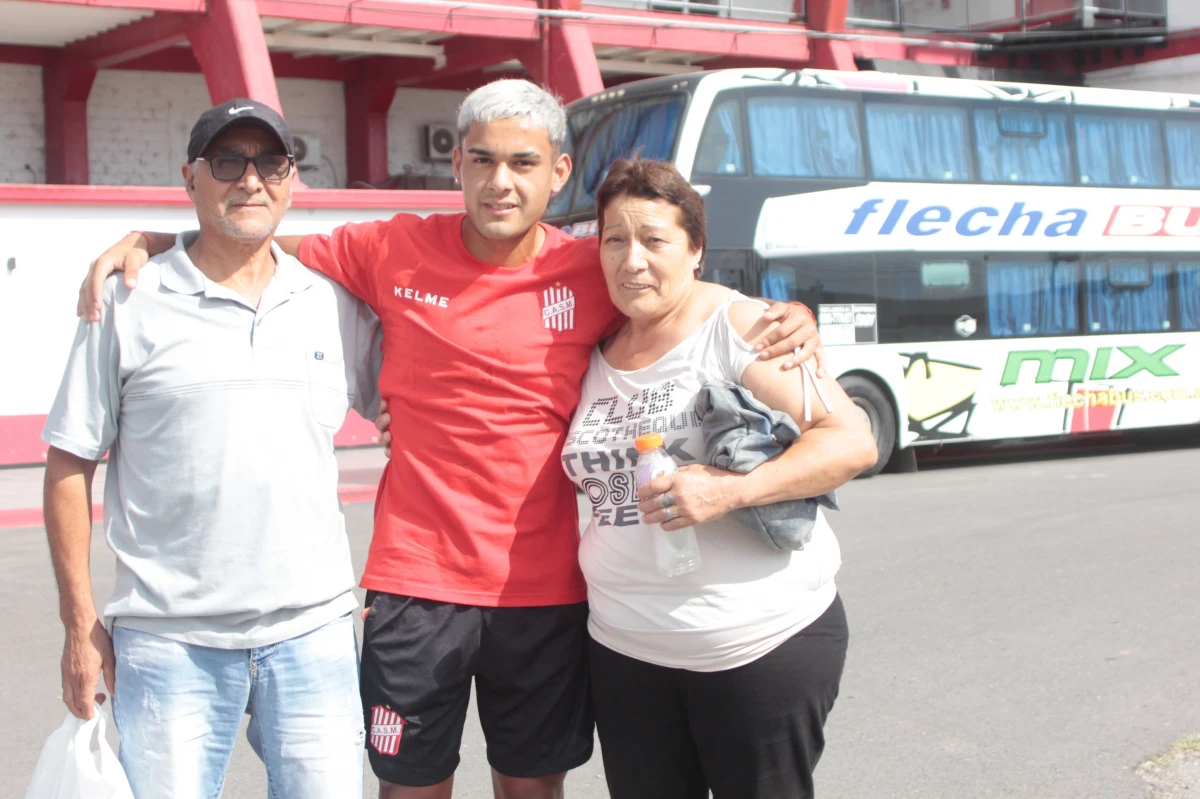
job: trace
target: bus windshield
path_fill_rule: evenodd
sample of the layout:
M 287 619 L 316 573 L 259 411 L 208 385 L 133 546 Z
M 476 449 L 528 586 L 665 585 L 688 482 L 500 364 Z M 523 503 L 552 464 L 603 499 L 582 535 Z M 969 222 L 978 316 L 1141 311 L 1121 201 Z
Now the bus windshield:
M 570 115 L 567 140 L 565 146 L 575 159 L 572 176 L 568 184 L 552 201 L 546 215 L 552 217 L 592 211 L 596 193 L 613 161 L 634 155 L 644 158 L 669 160 L 672 156 L 686 100 L 682 94 L 634 100 L 620 105 L 608 104 L 585 108 Z

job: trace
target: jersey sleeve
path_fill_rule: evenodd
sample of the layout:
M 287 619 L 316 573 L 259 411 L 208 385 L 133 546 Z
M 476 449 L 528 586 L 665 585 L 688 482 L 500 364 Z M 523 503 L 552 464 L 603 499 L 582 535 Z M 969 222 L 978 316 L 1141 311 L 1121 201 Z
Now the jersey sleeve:
M 376 307 L 378 254 L 387 231 L 385 221 L 346 224 L 337 228 L 330 234 L 311 234 L 303 237 L 299 252 L 299 261 L 339 283 L 360 299 Z
M 65 372 L 42 433 L 42 440 L 51 446 L 88 460 L 99 461 L 116 440 L 120 410 L 120 360 L 118 340 L 115 330 L 115 308 L 114 297 L 116 280 L 114 276 L 106 286 L 101 322 L 95 323 L 80 322 L 67 361 Z

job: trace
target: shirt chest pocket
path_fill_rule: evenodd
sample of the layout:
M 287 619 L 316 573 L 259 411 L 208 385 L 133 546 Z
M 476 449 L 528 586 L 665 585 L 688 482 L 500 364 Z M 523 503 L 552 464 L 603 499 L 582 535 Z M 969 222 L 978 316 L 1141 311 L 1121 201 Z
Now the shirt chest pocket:
M 320 425 L 335 429 L 341 428 L 350 406 L 349 397 L 349 387 L 344 360 L 340 351 L 323 350 L 318 347 L 311 347 L 306 353 L 309 400 L 314 418 Z

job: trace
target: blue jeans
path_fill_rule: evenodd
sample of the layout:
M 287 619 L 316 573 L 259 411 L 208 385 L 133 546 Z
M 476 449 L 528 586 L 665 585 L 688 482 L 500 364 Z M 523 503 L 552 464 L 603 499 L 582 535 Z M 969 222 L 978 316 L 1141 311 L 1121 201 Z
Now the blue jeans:
M 114 628 L 113 639 L 116 661 L 116 689 L 112 708 L 121 740 L 119 757 L 137 799 L 214 799 L 220 795 L 243 714 L 251 714 L 247 738 L 267 769 L 268 795 L 274 799 L 321 799 L 362 796 L 364 733 L 358 682 L 357 648 L 352 617 L 347 615 L 307 634 L 269 646 L 252 649 L 228 650 L 192 645 L 120 627 Z

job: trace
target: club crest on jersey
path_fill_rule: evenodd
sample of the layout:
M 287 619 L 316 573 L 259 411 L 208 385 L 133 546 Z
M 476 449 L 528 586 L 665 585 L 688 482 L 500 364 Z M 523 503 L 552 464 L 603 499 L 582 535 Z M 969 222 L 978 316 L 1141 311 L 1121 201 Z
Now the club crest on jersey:
M 383 706 L 373 706 L 372 711 L 372 722 L 370 732 L 370 744 L 379 754 L 392 756 L 397 755 L 404 727 L 408 723 L 393 711 Z
M 576 300 L 574 293 L 568 288 L 557 282 L 554 287 L 546 288 L 543 293 L 542 323 L 544 328 L 561 332 L 573 329 Z

